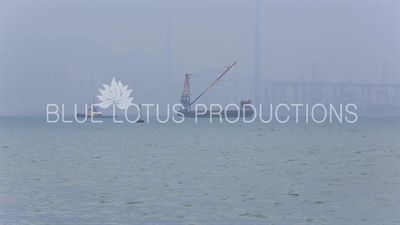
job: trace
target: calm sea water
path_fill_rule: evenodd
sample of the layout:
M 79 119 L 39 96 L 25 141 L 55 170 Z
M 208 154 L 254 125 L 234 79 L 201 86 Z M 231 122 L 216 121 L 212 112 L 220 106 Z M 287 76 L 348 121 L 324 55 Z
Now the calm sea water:
M 255 122 L 248 124 L 211 123 L 203 119 L 196 124 L 193 120 L 187 120 L 182 124 L 154 122 L 141 124 L 115 124 L 109 120 L 102 124 L 85 123 L 81 124 L 48 124 L 44 117 L 2 117 L 1 162 L 1 224 L 322 224 L 399 224 L 399 116 L 376 116 L 372 117 L 360 117 L 356 123 L 296 123 L 292 121 L 284 124 Z

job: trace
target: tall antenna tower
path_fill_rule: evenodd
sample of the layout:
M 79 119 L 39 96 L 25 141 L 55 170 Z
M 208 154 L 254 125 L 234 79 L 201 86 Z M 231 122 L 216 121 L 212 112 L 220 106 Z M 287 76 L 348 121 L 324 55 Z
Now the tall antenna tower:
M 167 78 L 169 83 L 171 83 L 172 74 L 171 73 L 171 41 L 170 34 L 171 36 L 170 27 L 170 14 L 168 14 L 167 21 Z
M 381 83 L 384 84 L 388 83 L 387 82 L 387 63 L 386 60 L 383 64 L 383 68 L 382 79 Z
M 255 10 L 255 58 L 255 75 L 254 79 L 255 101 L 256 105 L 261 103 L 261 99 L 260 92 L 261 92 L 260 85 L 260 43 L 259 24 L 259 4 L 258 0 L 256 1 Z
M 316 72 L 317 66 L 315 62 L 312 64 L 312 68 L 311 81 L 313 83 L 315 83 L 317 79 L 316 78 L 317 74 L 316 76 Z
M 383 64 L 382 81 L 381 80 L 382 85 L 385 85 L 387 82 L 387 64 L 386 60 Z M 388 104 L 389 99 L 388 96 L 388 92 L 387 88 L 382 86 L 381 91 L 383 95 L 383 98 L 384 96 L 383 102 L 385 105 Z

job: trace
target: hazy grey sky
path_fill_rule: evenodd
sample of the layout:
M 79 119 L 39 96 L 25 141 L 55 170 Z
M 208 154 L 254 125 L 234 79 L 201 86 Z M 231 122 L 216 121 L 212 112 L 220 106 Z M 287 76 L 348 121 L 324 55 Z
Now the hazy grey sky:
M 143 102 L 156 102 L 159 94 L 168 91 L 173 98 L 170 103 L 178 102 L 182 87 L 184 74 L 237 62 L 237 66 L 234 72 L 238 78 L 249 79 L 254 76 L 255 2 L 247 1 L 232 2 L 228 1 L 188 2 L 167 1 L 163 2 L 98 2 L 94 1 L 66 2 L 20 2 L 2 1 L 2 8 L 2 113 L 6 114 L 24 111 L 44 112 L 46 103 L 87 103 L 97 93 L 101 83 L 110 83 L 112 76 L 135 89 L 132 94 Z M 260 1 L 261 77 L 276 80 L 297 80 L 301 78 L 309 79 L 312 63 L 317 62 L 318 80 L 340 81 L 344 78 L 365 82 L 381 82 L 383 61 L 388 61 L 388 83 L 398 83 L 399 67 L 399 1 L 378 2 L 374 1 L 328 1 L 324 2 L 314 1 Z M 172 79 L 167 85 L 167 19 L 169 14 L 170 18 L 172 69 Z M 251 98 L 250 87 L 245 87 L 237 93 L 245 98 Z M 206 83 L 197 90 L 202 91 Z M 233 94 L 229 92 L 224 98 Z

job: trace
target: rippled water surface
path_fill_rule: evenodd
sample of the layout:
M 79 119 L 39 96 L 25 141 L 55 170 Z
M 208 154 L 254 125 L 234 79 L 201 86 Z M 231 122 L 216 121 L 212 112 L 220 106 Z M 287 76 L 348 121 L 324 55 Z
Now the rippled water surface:
M 100 124 L 85 123 L 81 124 L 47 124 L 44 117 L 2 117 L 1 164 L 1 224 L 237 224 L 399 224 L 399 118 L 393 116 L 377 117 L 360 117 L 355 124 L 326 123 L 322 124 L 289 122 L 285 124 L 255 122 L 248 124 L 211 123 L 204 119 L 197 124 L 192 120 L 186 120 L 183 124 L 153 122 L 141 124 L 116 124 L 110 121 Z

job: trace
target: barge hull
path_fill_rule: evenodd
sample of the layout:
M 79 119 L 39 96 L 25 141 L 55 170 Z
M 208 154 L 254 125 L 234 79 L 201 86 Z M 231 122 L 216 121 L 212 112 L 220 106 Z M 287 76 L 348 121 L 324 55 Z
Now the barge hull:
M 235 110 L 223 110 L 221 111 L 212 111 L 212 113 L 211 117 L 214 118 L 220 118 L 218 117 L 227 118 L 235 118 L 252 117 L 254 112 L 251 110 L 243 110 L 245 111 L 239 110 L 241 111 Z M 182 117 L 183 113 L 184 117 L 193 118 L 197 117 L 198 118 L 210 118 L 210 111 L 184 111 L 179 111 L 178 116 Z

